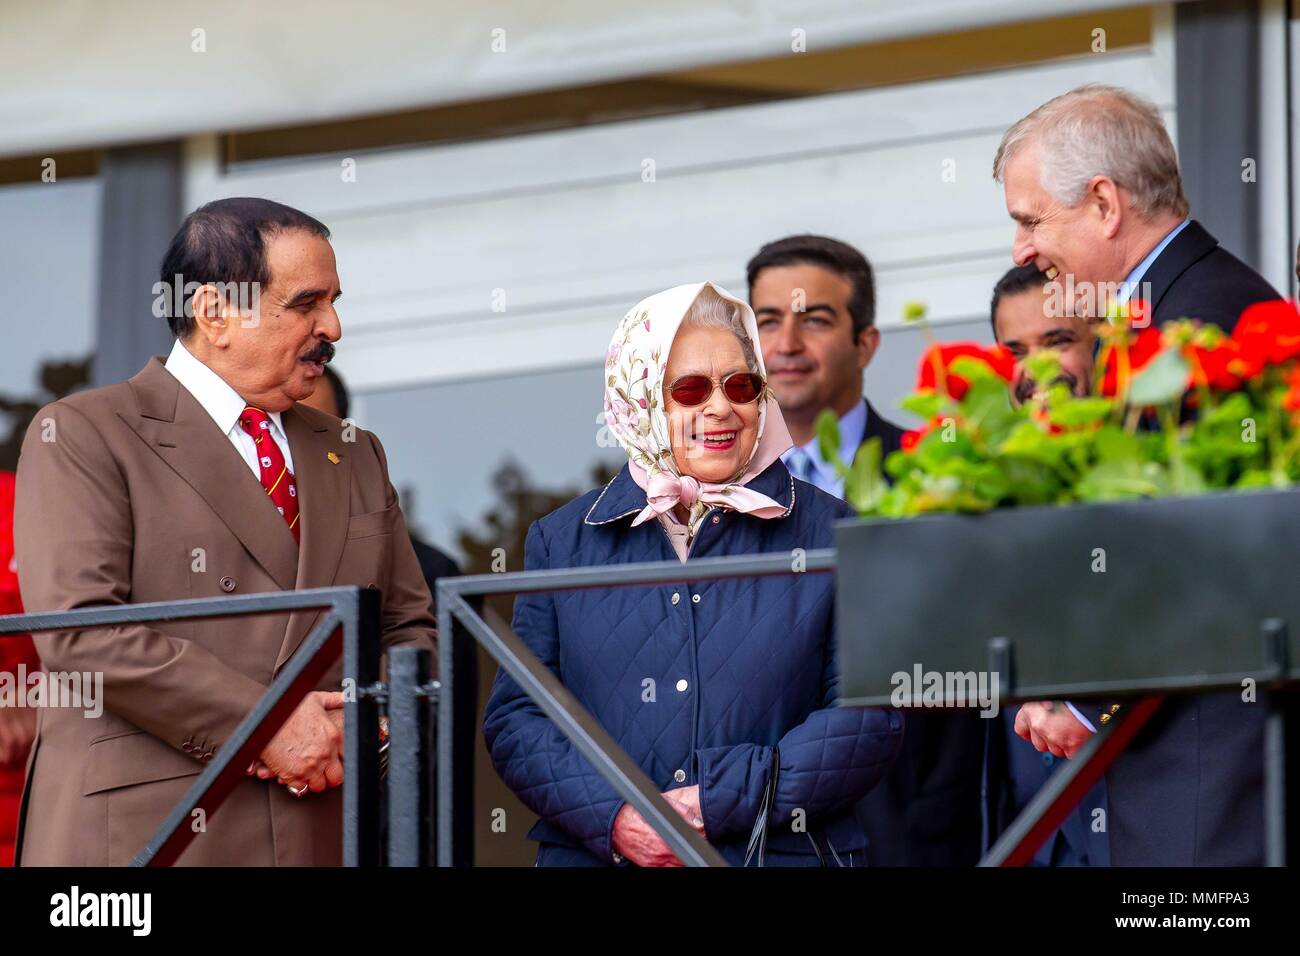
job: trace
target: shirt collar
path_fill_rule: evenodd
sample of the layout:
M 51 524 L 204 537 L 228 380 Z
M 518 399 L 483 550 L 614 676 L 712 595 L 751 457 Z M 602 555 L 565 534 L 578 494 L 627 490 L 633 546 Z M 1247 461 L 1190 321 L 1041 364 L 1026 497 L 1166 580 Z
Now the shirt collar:
M 230 385 L 208 366 L 199 360 L 177 338 L 165 363 L 165 367 L 194 397 L 214 421 L 223 434 L 229 434 L 236 426 L 240 416 L 248 404 Z M 266 412 L 277 432 L 277 439 L 284 439 L 284 433 L 280 412 Z
M 859 447 L 862 443 L 866 433 L 868 415 L 866 401 L 856 402 L 853 408 L 838 420 L 840 442 L 839 447 L 839 458 L 846 467 L 851 467 Z M 832 465 L 822 458 L 818 439 L 815 435 L 808 443 L 789 450 L 782 455 L 782 460 L 788 464 L 791 457 L 800 450 L 807 455 L 812 466 L 828 476 L 838 477 Z
M 1127 276 L 1119 292 L 1118 299 L 1120 303 L 1126 304 L 1137 289 L 1142 278 L 1159 256 L 1172 241 L 1190 223 L 1190 218 L 1185 218 L 1182 222 L 1168 233 Z

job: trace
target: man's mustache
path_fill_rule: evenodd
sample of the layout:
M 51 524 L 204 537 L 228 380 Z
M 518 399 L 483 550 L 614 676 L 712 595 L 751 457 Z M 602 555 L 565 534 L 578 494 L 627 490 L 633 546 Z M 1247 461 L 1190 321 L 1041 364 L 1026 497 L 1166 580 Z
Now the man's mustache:
M 325 364 L 331 361 L 335 354 L 336 350 L 334 345 L 327 341 L 322 341 L 302 357 L 302 361 L 308 361 Z
M 1018 402 L 1023 403 L 1030 399 L 1038 386 L 1031 378 L 1024 375 L 1017 384 L 1015 390 L 1015 396 Z M 1078 378 L 1067 372 L 1061 372 L 1051 384 L 1065 384 L 1072 394 L 1077 395 Z
M 785 361 L 767 363 L 767 371 L 769 375 L 787 371 L 810 372 L 814 370 L 815 366 L 811 361 L 805 360 L 789 360 Z

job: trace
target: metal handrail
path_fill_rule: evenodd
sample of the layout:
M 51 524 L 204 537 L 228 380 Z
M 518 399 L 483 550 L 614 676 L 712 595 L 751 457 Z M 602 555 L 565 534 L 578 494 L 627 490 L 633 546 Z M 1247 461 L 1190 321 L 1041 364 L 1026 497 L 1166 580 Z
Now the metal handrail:
M 328 587 L 295 591 L 107 606 L 0 616 L 0 639 L 14 635 L 166 621 L 222 618 L 298 610 L 322 610 L 327 612 L 254 706 L 134 859 L 132 866 L 171 866 L 196 834 L 187 824 L 197 809 L 211 816 L 245 774 L 241 769 L 256 757 L 302 699 L 343 654 L 345 679 L 355 680 L 356 693 L 345 699 L 345 749 L 350 758 L 344 762 L 344 864 L 349 866 L 378 864 L 378 704 L 375 691 L 379 676 L 379 592 L 357 587 Z
M 821 548 L 802 553 L 797 566 L 790 553 L 698 559 L 687 564 L 671 561 L 505 573 L 439 579 L 437 583 L 439 634 L 450 634 L 452 619 L 460 621 L 605 778 L 644 818 L 686 865 L 726 865 L 709 844 L 683 823 L 640 769 L 507 625 L 496 631 L 463 600 L 467 596 L 623 587 L 781 574 L 834 572 L 837 551 Z M 1125 707 L 1083 747 L 1079 755 L 1045 784 L 981 861 L 980 866 L 1023 866 L 1158 709 L 1164 696 L 1146 696 Z M 440 641 L 438 744 L 438 865 L 445 866 L 466 855 L 463 848 L 473 829 L 454 827 L 449 808 L 455 787 L 472 785 L 472 778 L 452 758 L 452 742 L 462 730 L 453 724 L 454 674 L 451 641 Z M 1284 865 L 1286 825 L 1282 714 L 1270 712 L 1266 746 L 1267 844 L 1269 865 Z M 1266 634 L 1285 627 L 1281 622 L 1264 622 Z M 1270 646 L 1285 648 L 1285 639 L 1274 634 Z
M 509 627 L 497 634 L 465 601 L 465 596 L 571 590 L 805 573 L 828 573 L 835 569 L 834 549 L 804 551 L 796 561 L 789 552 L 699 559 L 685 564 L 676 561 L 631 563 L 617 566 L 543 570 L 445 578 L 437 580 L 439 634 L 450 635 L 454 618 L 481 644 L 619 793 L 664 840 L 670 849 L 688 866 L 726 866 L 726 860 L 670 807 L 653 782 Z M 457 787 L 472 785 L 472 778 L 453 758 L 453 742 L 462 728 L 454 724 L 454 670 L 451 640 L 439 640 L 438 752 L 437 848 L 439 866 L 451 866 L 460 842 L 469 840 L 469 827 L 455 828 L 450 811 L 451 799 Z

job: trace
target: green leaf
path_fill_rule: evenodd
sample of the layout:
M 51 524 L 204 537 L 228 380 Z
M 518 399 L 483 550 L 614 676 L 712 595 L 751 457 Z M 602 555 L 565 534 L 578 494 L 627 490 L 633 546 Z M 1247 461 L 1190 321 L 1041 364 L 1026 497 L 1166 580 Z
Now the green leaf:
M 1168 349 L 1160 353 L 1132 379 L 1127 399 L 1133 406 L 1149 406 L 1166 404 L 1180 398 L 1185 392 L 1190 368 L 1188 363 L 1181 353 L 1173 349 Z
M 1169 494 L 1169 485 L 1163 467 L 1153 462 L 1121 461 L 1106 461 L 1098 464 L 1083 476 L 1075 487 L 1076 498 L 1083 501 L 1113 501 L 1162 496 Z
M 819 414 L 815 422 L 815 432 L 819 445 L 819 451 L 823 460 L 827 462 L 839 462 L 840 443 L 839 420 L 832 409 L 823 409 Z
M 903 307 L 903 318 L 905 322 L 913 322 L 925 318 L 927 311 L 927 307 L 924 303 L 913 300 L 905 303 Z
M 925 421 L 929 421 L 939 413 L 945 403 L 943 395 L 936 391 L 930 390 L 910 394 L 899 403 L 902 408 L 913 413 Z
M 879 437 L 874 437 L 861 446 L 845 479 L 845 496 L 849 503 L 862 515 L 877 513 L 880 508 L 882 499 L 887 488 L 881 472 L 881 441 Z
M 1050 406 L 1048 414 L 1050 422 L 1066 428 L 1084 426 L 1105 420 L 1112 413 L 1113 403 L 1112 399 L 1101 397 L 1072 397 Z
M 1094 437 L 1094 444 L 1097 456 L 1102 461 L 1130 461 L 1135 462 L 1141 457 L 1141 445 L 1137 437 L 1114 425 L 1106 425 L 1097 431 Z
M 1035 383 L 1054 383 L 1059 376 L 1061 364 L 1059 352 L 1052 349 L 1037 351 L 1025 358 L 1023 364 L 1024 374 Z

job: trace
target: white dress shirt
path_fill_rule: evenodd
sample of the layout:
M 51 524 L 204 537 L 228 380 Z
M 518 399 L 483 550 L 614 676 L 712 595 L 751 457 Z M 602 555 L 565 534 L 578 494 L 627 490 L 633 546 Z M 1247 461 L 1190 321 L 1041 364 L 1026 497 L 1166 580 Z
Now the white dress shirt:
M 255 442 L 239 425 L 239 419 L 247 405 L 243 398 L 220 376 L 192 355 L 177 339 L 165 363 L 165 367 L 194 397 L 229 439 L 260 483 L 260 469 Z M 290 474 L 294 473 L 292 455 L 283 428 L 280 412 L 268 411 L 267 415 L 272 425 L 270 433 L 282 452 Z

